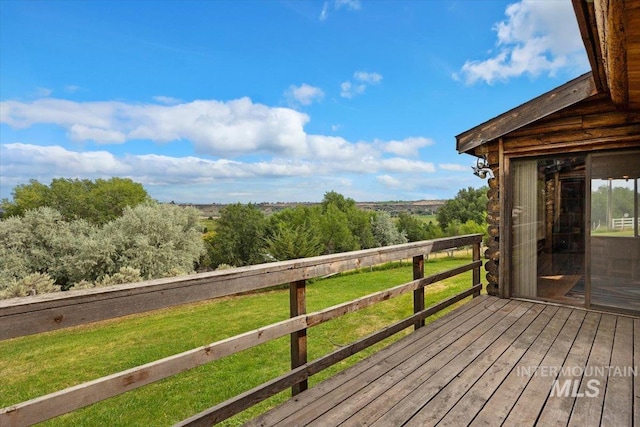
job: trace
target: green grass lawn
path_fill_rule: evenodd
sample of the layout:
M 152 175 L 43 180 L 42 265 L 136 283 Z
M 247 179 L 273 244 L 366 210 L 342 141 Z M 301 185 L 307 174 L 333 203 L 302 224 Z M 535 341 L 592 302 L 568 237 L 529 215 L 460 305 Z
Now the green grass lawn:
M 4 341 L 0 345 L 0 407 L 4 407 L 165 357 L 288 318 L 288 289 L 284 289 L 193 304 L 47 333 Z M 284 337 L 96 404 L 49 421 L 45 425 L 83 426 L 170 425 L 289 371 L 289 337 Z M 412 296 L 408 294 L 312 328 L 308 332 L 309 361 L 412 314 Z M 308 312 L 318 310 L 409 281 L 413 278 L 411 264 L 407 261 L 401 267 L 344 274 L 311 283 L 307 289 Z M 467 273 L 427 287 L 427 306 L 471 286 L 471 271 Z M 410 332 L 410 328 L 326 370 L 310 379 L 311 386 Z M 227 421 L 225 425 L 237 425 L 286 400 L 291 393 L 287 390 Z M 425 263 L 425 274 L 429 275 L 469 262 L 470 257 L 463 252 L 459 257 L 431 259 Z
M 607 229 L 599 230 L 592 230 L 591 235 L 595 237 L 597 236 L 616 237 L 634 237 L 634 231 L 631 227 L 630 229 L 618 230 L 605 230 Z
M 199 222 L 200 226 L 201 226 L 208 231 L 206 232 L 211 232 L 215 231 L 216 227 L 216 224 L 217 220 L 215 219 L 211 219 L 203 217 L 204 218 L 200 218 L 198 222 Z
M 431 214 L 433 215 L 418 215 L 417 218 L 426 224 L 430 223 L 428 222 L 433 222 L 434 226 L 438 224 L 437 218 L 435 214 Z

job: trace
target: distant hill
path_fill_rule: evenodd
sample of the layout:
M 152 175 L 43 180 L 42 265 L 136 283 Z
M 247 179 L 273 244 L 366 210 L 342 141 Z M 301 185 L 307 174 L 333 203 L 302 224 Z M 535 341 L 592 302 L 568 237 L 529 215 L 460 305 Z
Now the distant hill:
M 417 201 L 395 201 L 373 202 L 356 202 L 357 206 L 362 209 L 377 211 L 388 211 L 393 217 L 401 212 L 407 212 L 416 215 L 427 215 L 436 213 L 439 207 L 444 204 L 447 200 L 419 200 Z M 255 204 L 262 212 L 268 215 L 278 212 L 287 208 L 292 208 L 299 205 L 310 206 L 318 205 L 321 203 L 301 202 L 297 203 L 293 202 L 284 202 L 268 203 L 264 202 Z M 181 204 L 185 206 L 192 206 L 198 209 L 207 217 L 215 217 L 219 216 L 219 211 L 228 205 L 224 204 Z

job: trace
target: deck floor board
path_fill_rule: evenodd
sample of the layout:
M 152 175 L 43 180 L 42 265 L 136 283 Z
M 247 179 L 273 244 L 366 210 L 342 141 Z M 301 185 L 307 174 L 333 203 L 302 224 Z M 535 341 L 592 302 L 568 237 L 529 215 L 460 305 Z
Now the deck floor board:
M 466 304 L 347 369 L 247 423 L 251 426 L 351 426 L 376 425 L 437 426 L 482 425 L 606 425 L 627 426 L 638 425 L 640 379 L 633 375 L 640 360 L 640 319 L 543 304 L 482 296 Z

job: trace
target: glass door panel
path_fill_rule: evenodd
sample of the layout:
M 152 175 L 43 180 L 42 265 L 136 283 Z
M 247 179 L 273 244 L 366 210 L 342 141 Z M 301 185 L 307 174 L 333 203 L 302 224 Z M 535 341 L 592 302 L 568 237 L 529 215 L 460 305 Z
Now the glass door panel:
M 638 205 L 639 201 L 638 190 L 640 179 L 640 152 L 632 152 L 623 154 L 593 155 L 592 160 L 591 185 L 590 238 L 590 285 L 591 305 L 606 307 L 635 312 L 640 311 L 640 246 Z
M 585 247 L 585 209 L 586 189 L 585 184 L 586 156 L 576 156 L 523 160 L 512 161 L 513 190 L 512 215 L 511 289 L 513 296 L 535 298 L 574 305 L 584 305 L 585 289 L 584 263 Z

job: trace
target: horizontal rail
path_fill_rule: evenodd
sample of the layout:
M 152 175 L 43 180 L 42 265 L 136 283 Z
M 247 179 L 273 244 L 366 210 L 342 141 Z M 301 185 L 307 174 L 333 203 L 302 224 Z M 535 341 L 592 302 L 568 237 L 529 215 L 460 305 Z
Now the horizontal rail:
M 289 266 L 290 278 L 311 277 L 309 267 L 314 265 L 313 274 L 324 275 L 324 271 L 343 271 L 354 265 L 366 266 L 375 259 L 385 259 L 392 254 L 405 258 L 413 256 L 415 263 L 425 249 L 447 248 L 451 245 L 474 245 L 474 260 L 468 264 L 435 274 L 308 314 L 293 315 L 288 319 L 190 350 L 8 407 L 0 410 L 0 425 L 19 426 L 31 425 L 172 376 L 185 371 L 284 336 L 299 333 L 306 334 L 308 328 L 412 291 L 420 290 L 433 283 L 473 270 L 473 282 L 470 288 L 426 309 L 422 306 L 414 315 L 387 327 L 367 337 L 311 362 L 302 364 L 293 366 L 290 372 L 191 418 L 189 422 L 198 423 L 199 415 L 205 420 L 221 420 L 229 417 L 291 386 L 299 385 L 309 377 L 355 353 L 425 319 L 432 314 L 470 295 L 479 295 L 482 286 L 479 282 L 479 270 L 482 264 L 478 258 L 481 235 L 471 235 L 460 237 L 398 246 L 331 256 L 280 263 L 274 270 L 270 264 L 214 276 L 221 278 L 231 277 L 235 280 L 254 276 L 255 271 L 268 271 L 275 272 L 284 265 Z M 0 318 L 0 324 L 4 325 L 7 318 L 18 319 L 25 313 L 36 314 L 38 310 L 26 310 L 27 305 L 20 305 L 23 311 Z M 79 305 L 85 308 L 91 307 L 97 300 L 84 298 L 95 294 L 82 294 Z M 136 293 L 143 289 L 152 289 L 146 294 L 155 296 L 156 284 L 135 285 Z M 283 273 L 270 276 L 263 272 L 268 283 L 273 286 L 276 275 L 280 281 Z M 77 302 L 78 295 L 71 295 L 69 303 L 57 307 L 74 307 L 73 301 Z M 323 267 L 315 264 L 319 259 L 334 264 Z M 63 298 L 51 298 L 49 303 L 60 304 Z M 16 309 L 16 304 L 4 305 L 7 310 Z M 230 295 L 238 293 L 236 288 L 225 294 Z M 263 285 L 252 285 L 254 289 L 262 289 Z M 46 299 L 35 304 L 41 308 Z M 253 272 L 248 276 L 243 274 L 247 271 Z M 133 293 L 138 296 L 145 294 Z
M 238 268 L 142 282 L 95 289 L 75 290 L 0 301 L 0 340 L 80 325 L 103 320 L 220 297 L 245 293 L 279 285 L 408 258 L 418 254 L 427 255 L 434 252 L 476 244 L 481 241 L 481 235 L 475 234 L 384 247 Z
M 357 341 L 291 371 L 281 376 L 230 399 L 174 425 L 191 427 L 202 426 L 209 426 L 229 418 L 256 404 L 329 367 L 403 330 L 449 306 L 481 290 L 483 285 L 479 284 L 448 298 L 428 308 Z
M 20 425 L 31 425 L 63 414 L 169 377 L 205 364 L 321 323 L 334 319 L 348 313 L 356 311 L 444 279 L 478 267 L 482 263 L 478 261 L 424 278 L 400 285 L 385 291 L 377 292 L 350 302 L 327 308 L 316 312 L 298 316 L 238 335 L 136 367 L 114 374 L 81 384 L 0 410 L 0 425 L 3 417 L 8 417 Z

